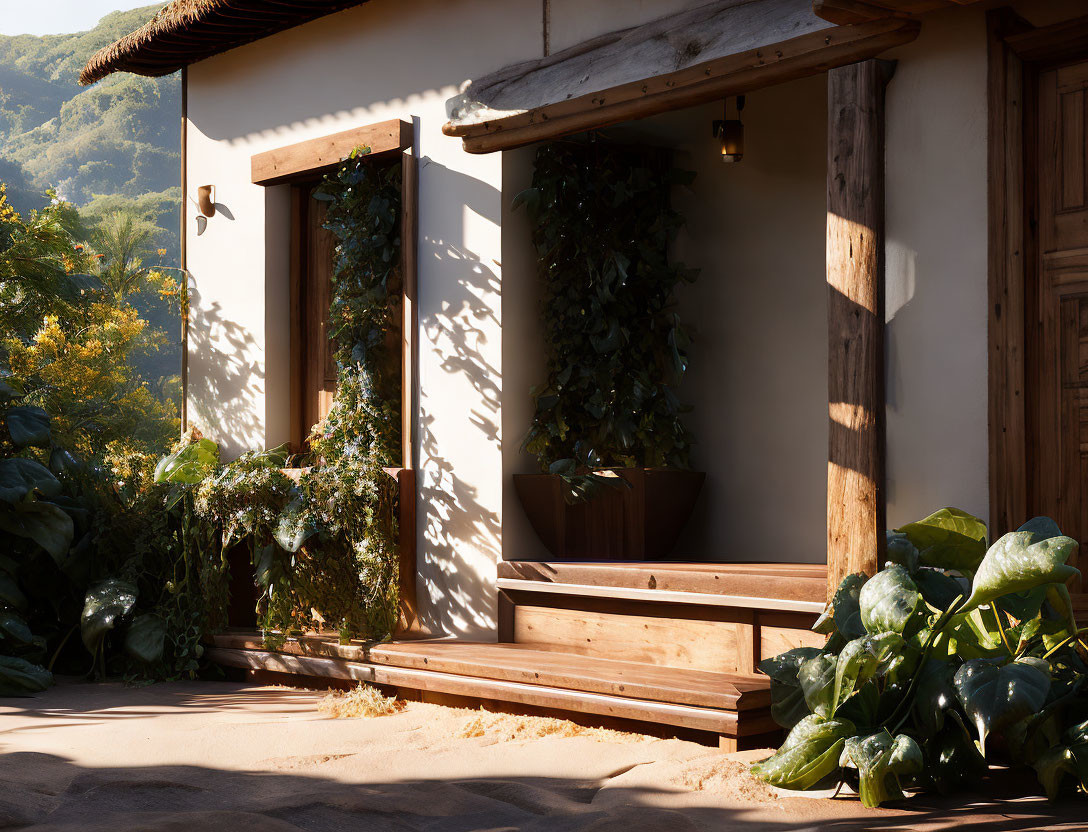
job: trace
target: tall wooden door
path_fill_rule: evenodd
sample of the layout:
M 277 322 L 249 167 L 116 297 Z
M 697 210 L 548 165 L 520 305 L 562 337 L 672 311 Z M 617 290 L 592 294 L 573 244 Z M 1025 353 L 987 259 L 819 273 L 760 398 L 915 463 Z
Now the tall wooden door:
M 1027 89 L 1030 102 L 1025 182 L 1029 213 L 1026 231 L 1029 261 L 1025 310 L 1027 343 L 1026 413 L 1028 422 L 1028 499 L 1030 512 L 1052 516 L 1066 534 L 1088 544 L 1088 139 L 1088 58 L 1039 71 Z
M 310 196 L 307 214 L 307 261 L 304 305 L 306 340 L 305 344 L 304 393 L 306 425 L 308 429 L 327 416 L 335 397 L 337 375 L 334 355 L 335 345 L 330 342 L 328 330 L 335 237 L 325 227 L 328 202 L 314 199 Z
M 291 248 L 292 270 L 291 293 L 291 383 L 292 387 L 291 444 L 295 451 L 304 450 L 306 439 L 314 425 L 326 417 L 335 398 L 336 384 L 335 345 L 330 343 L 328 330 L 335 238 L 325 227 L 327 203 L 313 198 L 312 193 L 316 183 L 308 182 L 292 186 L 292 231 Z

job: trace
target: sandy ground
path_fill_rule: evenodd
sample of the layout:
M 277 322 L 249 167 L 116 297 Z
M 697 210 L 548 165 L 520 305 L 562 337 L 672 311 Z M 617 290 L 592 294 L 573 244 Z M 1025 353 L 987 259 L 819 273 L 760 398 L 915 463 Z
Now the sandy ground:
M 1055 805 L 1014 795 L 1033 786 L 1020 776 L 990 786 L 1001 802 L 975 795 L 955 803 L 922 796 L 900 809 L 867 811 L 854 800 L 784 797 L 749 777 L 744 754 L 732 757 L 696 744 L 602 731 L 415 703 L 396 714 L 370 719 L 331 719 L 318 711 L 322 693 L 227 683 L 182 683 L 130 689 L 117 684 L 64 684 L 34 699 L 0 699 L 0 829 L 285 832 L 292 830 L 488 830 L 570 830 L 604 832 L 715 830 L 840 830 L 1035 829 L 1088 830 L 1088 800 L 1071 800 Z

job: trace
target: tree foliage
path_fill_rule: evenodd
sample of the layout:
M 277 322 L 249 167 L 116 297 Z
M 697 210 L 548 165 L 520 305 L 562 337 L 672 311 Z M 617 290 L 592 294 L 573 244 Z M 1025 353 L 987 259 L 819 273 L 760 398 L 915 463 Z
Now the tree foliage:
M 156 350 L 166 336 L 149 325 L 135 305 L 146 295 L 177 294 L 178 284 L 164 272 L 143 267 L 136 255 L 137 225 L 117 217 L 118 234 L 99 236 L 105 253 L 78 239 L 89 232 L 72 207 L 51 197 L 44 209 L 22 216 L 8 205 L 0 184 L 0 542 L 0 690 L 25 693 L 47 682 L 54 667 L 67 672 L 123 672 L 155 677 L 193 674 L 201 652 L 200 638 L 214 617 L 223 572 L 208 535 L 183 525 L 185 508 L 165 505 L 165 489 L 151 484 L 150 464 L 168 448 L 179 430 L 175 402 L 156 394 L 138 370 L 139 358 Z

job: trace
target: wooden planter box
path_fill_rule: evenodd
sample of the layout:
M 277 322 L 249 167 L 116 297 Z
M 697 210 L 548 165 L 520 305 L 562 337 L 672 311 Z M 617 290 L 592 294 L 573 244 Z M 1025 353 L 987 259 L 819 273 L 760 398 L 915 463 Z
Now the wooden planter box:
M 683 469 L 611 469 L 603 474 L 620 477 L 630 485 L 604 489 L 591 500 L 569 505 L 564 498 L 564 486 L 559 476 L 547 474 L 514 474 L 515 489 L 533 528 L 552 556 L 559 559 L 643 561 L 664 559 L 672 552 L 683 529 L 689 519 L 705 479 L 705 473 Z

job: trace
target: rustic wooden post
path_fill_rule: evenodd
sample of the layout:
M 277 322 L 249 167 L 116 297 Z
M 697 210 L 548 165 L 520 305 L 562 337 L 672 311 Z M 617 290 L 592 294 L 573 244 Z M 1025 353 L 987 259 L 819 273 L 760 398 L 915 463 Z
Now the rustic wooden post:
M 886 61 L 868 60 L 830 70 L 828 74 L 828 144 L 826 268 L 828 287 L 829 378 L 829 429 L 827 543 L 828 591 L 830 597 L 845 575 L 860 571 L 874 575 L 883 557 L 886 510 L 885 498 L 884 275 L 884 153 L 885 89 L 895 65 Z

